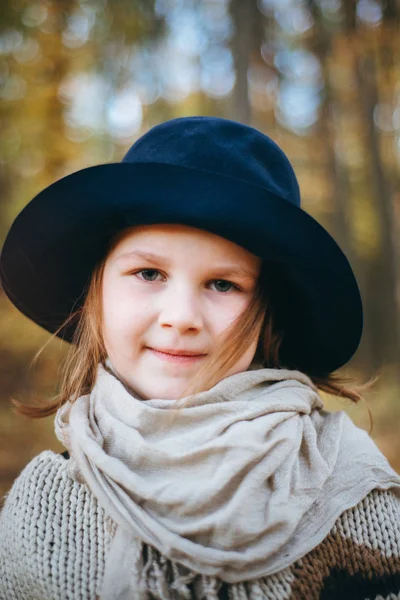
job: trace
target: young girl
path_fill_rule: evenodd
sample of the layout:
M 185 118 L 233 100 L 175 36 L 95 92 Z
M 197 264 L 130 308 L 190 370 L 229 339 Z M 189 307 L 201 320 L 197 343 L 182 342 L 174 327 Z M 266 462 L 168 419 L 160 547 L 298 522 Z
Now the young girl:
M 86 168 L 61 179 L 36 196 L 17 217 L 5 241 L 0 262 L 2 286 L 19 311 L 50 332 L 72 343 L 61 373 L 60 395 L 50 407 L 25 407 L 17 403 L 18 412 L 36 418 L 55 413 L 55 433 L 67 450 L 61 454 L 44 450 L 25 467 L 6 496 L 0 516 L 0 599 L 11 600 L 245 599 L 400 598 L 400 479 L 366 432 L 356 427 L 344 412 L 325 412 L 318 389 L 358 401 L 361 394 L 333 373 L 350 359 L 358 347 L 362 329 L 362 304 L 350 264 L 330 235 L 300 207 L 299 185 L 287 157 L 270 138 L 255 129 L 230 120 L 211 117 L 176 118 L 152 128 L 134 144 L 120 163 Z

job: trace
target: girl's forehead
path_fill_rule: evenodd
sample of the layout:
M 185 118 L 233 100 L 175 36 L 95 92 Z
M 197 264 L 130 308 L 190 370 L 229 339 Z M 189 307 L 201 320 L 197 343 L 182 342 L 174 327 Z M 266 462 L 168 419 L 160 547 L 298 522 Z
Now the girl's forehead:
M 155 224 L 153 225 L 143 225 L 131 227 L 121 231 L 115 239 L 109 253 L 113 255 L 129 250 L 133 248 L 138 249 L 146 248 L 148 250 L 153 248 L 166 253 L 173 252 L 175 248 L 180 250 L 183 246 L 194 247 L 213 254 L 217 253 L 222 256 L 229 256 L 233 258 L 240 258 L 243 260 L 249 260 L 256 263 L 262 260 L 244 248 L 225 238 L 211 232 L 201 229 L 185 225 L 177 224 Z
M 147 240 L 190 239 L 205 240 L 223 243 L 229 241 L 222 237 L 202 229 L 180 224 L 154 224 L 150 225 L 140 225 L 127 228 L 121 231 L 118 235 L 118 243 L 128 243 L 132 240 Z

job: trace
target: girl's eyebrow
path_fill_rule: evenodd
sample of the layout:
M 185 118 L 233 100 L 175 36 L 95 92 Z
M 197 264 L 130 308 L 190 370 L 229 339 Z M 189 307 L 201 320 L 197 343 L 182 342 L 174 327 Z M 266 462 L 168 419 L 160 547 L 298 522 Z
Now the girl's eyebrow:
M 227 265 L 225 266 L 221 265 L 216 267 L 212 267 L 212 271 L 218 276 L 227 275 L 235 275 L 241 277 L 256 279 L 259 275 L 257 273 L 244 267 L 236 265 Z M 116 260 L 124 259 L 132 257 L 138 257 L 149 262 L 156 263 L 156 264 L 170 266 L 170 261 L 164 257 L 149 251 L 134 250 L 123 253 L 116 256 Z

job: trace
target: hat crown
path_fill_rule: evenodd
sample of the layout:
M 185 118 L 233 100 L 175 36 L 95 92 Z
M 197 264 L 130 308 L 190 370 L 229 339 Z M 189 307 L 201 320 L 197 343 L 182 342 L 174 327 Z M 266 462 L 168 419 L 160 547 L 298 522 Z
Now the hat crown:
M 122 160 L 123 163 L 162 163 L 214 173 L 227 177 L 243 180 L 253 185 L 259 186 L 297 206 L 301 204 L 299 187 L 297 179 L 288 158 L 272 139 L 252 127 L 230 120 L 218 117 L 196 116 L 178 118 L 167 121 L 153 127 L 133 144 Z

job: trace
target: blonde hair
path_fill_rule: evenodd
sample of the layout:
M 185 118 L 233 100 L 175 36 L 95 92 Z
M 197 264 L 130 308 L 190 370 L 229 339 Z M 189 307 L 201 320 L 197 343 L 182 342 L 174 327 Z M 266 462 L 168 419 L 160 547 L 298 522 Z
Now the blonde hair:
M 243 348 L 248 348 L 257 335 L 258 342 L 253 362 L 259 363 L 266 368 L 297 368 L 293 365 L 283 365 L 280 356 L 280 349 L 285 335 L 284 326 L 279 322 L 278 311 L 280 300 L 285 292 L 285 277 L 282 272 L 282 267 L 275 262 L 263 261 L 255 292 L 247 308 L 225 331 L 217 352 L 206 361 L 178 400 L 202 390 L 209 389 L 219 381 L 224 373 L 228 372 L 241 356 Z M 96 265 L 89 283 L 82 306 L 71 315 L 38 352 L 35 357 L 34 362 L 46 346 L 59 332 L 72 323 L 76 322 L 72 343 L 61 366 L 59 393 L 47 404 L 39 403 L 28 405 L 22 403 L 15 399 L 11 400 L 15 413 L 31 418 L 42 418 L 50 415 L 69 400 L 73 402 L 80 396 L 90 393 L 94 386 L 99 362 L 104 364 L 107 354 L 102 334 L 102 282 L 106 259 L 124 235 L 123 231 L 112 239 L 105 257 Z M 361 392 L 371 387 L 377 381 L 378 375 L 361 385 L 355 385 L 353 378 L 340 376 L 333 373 L 326 376 L 318 376 L 306 373 L 319 389 L 331 395 L 344 397 L 356 403 L 363 399 Z

